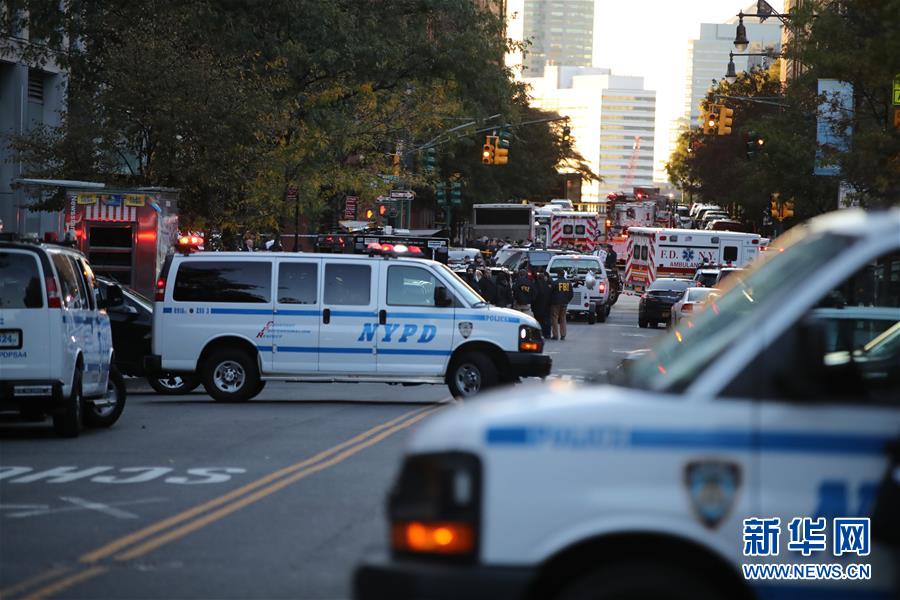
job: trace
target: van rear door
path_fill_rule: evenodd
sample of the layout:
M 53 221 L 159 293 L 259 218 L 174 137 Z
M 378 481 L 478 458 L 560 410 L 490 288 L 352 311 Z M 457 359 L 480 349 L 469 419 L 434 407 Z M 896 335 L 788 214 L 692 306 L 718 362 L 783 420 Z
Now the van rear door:
M 37 255 L 34 251 L 5 248 L 0 250 L 0 366 L 0 380 L 51 380 L 50 321 L 46 307 L 44 279 Z

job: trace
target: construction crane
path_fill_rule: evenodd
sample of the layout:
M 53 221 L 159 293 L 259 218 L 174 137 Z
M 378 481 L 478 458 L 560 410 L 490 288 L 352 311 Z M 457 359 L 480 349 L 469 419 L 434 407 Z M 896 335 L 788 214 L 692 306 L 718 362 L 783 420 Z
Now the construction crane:
M 638 135 L 634 137 L 633 148 L 623 186 L 625 191 L 632 187 L 638 155 L 640 148 L 641 140 L 641 136 Z

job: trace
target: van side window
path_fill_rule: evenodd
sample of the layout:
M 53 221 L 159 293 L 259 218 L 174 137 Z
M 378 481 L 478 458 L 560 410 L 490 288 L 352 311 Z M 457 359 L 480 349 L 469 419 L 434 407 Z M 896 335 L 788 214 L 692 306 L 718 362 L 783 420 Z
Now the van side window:
M 388 268 L 387 295 L 387 304 L 394 306 L 434 306 L 434 290 L 438 282 L 434 276 L 425 268 L 401 265 L 393 265 Z
M 63 254 L 54 252 L 50 254 L 52 262 L 56 268 L 60 282 L 62 301 L 65 307 L 75 309 L 84 309 L 89 308 L 83 289 L 84 284 L 80 281 L 80 277 L 76 272 L 72 261 Z
M 324 290 L 324 303 L 331 305 L 349 305 L 366 306 L 370 304 L 371 294 L 371 265 L 344 263 L 327 263 L 325 267 Z
M 894 251 L 879 258 L 861 269 L 821 298 L 801 322 L 797 323 L 772 343 L 746 371 L 732 383 L 725 395 L 756 395 L 771 399 L 802 401 L 845 401 L 854 404 L 874 404 L 900 406 L 900 251 Z
M 726 246 L 723 251 L 723 261 L 728 262 L 733 262 L 737 260 L 738 256 L 737 247 L 735 246 Z
M 318 267 L 317 263 L 301 262 L 281 262 L 279 266 L 278 289 L 277 302 L 287 304 L 317 304 L 317 273 Z
M 179 265 L 174 286 L 173 299 L 181 302 L 268 303 L 271 297 L 271 263 L 262 261 L 186 261 Z
M 43 297 L 43 287 L 40 277 L 37 262 L 31 253 L 8 252 L 0 251 L 0 309 L 42 308 L 44 304 Z

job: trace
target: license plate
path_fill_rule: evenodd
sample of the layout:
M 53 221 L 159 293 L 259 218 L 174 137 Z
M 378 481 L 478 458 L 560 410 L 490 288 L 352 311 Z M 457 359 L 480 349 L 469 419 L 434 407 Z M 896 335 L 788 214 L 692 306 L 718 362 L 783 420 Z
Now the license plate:
M 19 349 L 22 345 L 22 335 L 20 330 L 0 330 L 0 348 L 9 349 Z

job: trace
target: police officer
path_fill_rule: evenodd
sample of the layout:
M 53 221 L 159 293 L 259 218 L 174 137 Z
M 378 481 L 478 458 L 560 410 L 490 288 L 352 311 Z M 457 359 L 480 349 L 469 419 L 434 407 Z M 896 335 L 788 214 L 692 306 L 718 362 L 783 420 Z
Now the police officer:
M 514 308 L 526 314 L 530 314 L 530 309 L 534 299 L 534 289 L 532 284 L 525 269 L 519 269 L 513 291 L 515 303 Z
M 543 271 L 538 274 L 534 285 L 535 293 L 535 298 L 532 305 L 534 316 L 538 321 L 542 330 L 542 334 L 544 338 L 549 338 L 551 334 L 551 307 L 552 293 L 550 277 L 546 271 Z
M 615 269 L 617 264 L 617 254 L 613 248 L 611 244 L 607 244 L 607 250 L 604 265 L 607 269 Z
M 551 314 L 551 340 L 559 339 L 565 340 L 567 330 L 566 326 L 567 308 L 569 303 L 573 297 L 572 283 L 568 279 L 567 273 L 565 271 L 557 275 L 552 287 Z
M 476 270 L 475 274 L 481 295 L 489 304 L 497 305 L 497 287 L 492 279 L 490 270 L 486 268 Z

